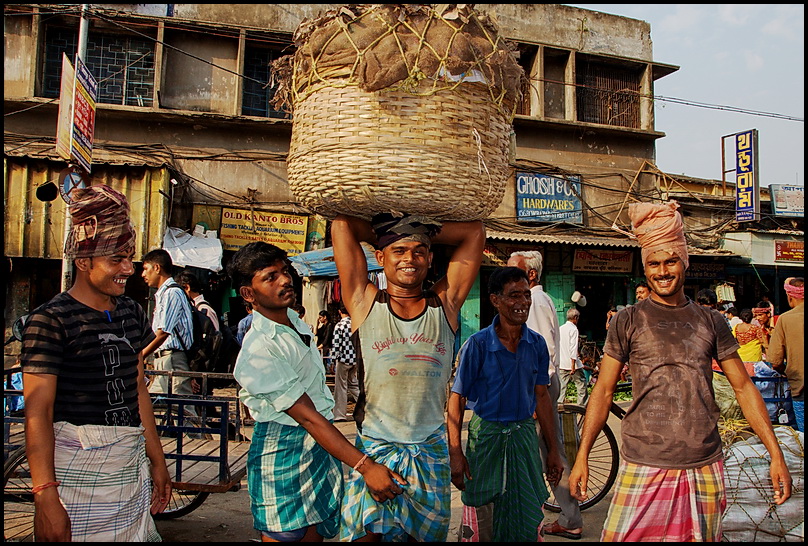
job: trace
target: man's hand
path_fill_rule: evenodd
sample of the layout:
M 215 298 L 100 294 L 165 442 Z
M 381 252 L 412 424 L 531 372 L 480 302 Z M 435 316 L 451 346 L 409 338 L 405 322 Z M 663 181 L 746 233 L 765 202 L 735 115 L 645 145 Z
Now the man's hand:
M 545 471 L 548 481 L 553 489 L 557 486 L 563 475 L 564 468 L 560 454 L 557 449 L 555 449 L 548 452 L 546 463 L 547 463 L 547 467 Z
M 153 483 L 151 499 L 151 508 L 150 510 L 152 515 L 163 512 L 167 506 L 171 498 L 172 490 L 172 483 L 166 466 L 164 465 L 152 465 L 150 471 Z
M 571 496 L 579 501 L 585 501 L 587 498 L 588 466 L 588 462 L 579 456 L 571 471 L 569 479 L 569 487 Z
M 776 460 L 773 458 L 770 468 L 770 473 L 773 485 L 774 493 L 774 500 L 775 504 L 780 505 L 784 503 L 792 494 L 792 479 L 789 470 L 782 459 Z
M 462 450 L 450 450 L 450 458 L 451 480 L 453 484 L 458 490 L 463 491 L 465 490 L 465 479 L 472 479 L 468 462 Z
M 35 508 L 34 523 L 34 535 L 37 542 L 68 542 L 72 541 L 71 523 L 67 513 L 59 498 L 57 487 L 51 487 L 34 495 Z
M 397 473 L 383 465 L 367 459 L 359 468 L 371 495 L 378 502 L 384 502 L 392 499 L 404 492 L 401 486 L 408 485 L 407 481 Z

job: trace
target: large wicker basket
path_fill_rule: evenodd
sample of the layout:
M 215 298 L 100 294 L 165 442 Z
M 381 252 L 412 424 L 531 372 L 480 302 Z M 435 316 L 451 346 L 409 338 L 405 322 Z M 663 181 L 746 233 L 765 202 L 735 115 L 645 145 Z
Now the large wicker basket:
M 341 213 L 364 217 L 386 211 L 416 213 L 442 220 L 467 220 L 484 218 L 496 209 L 502 199 L 509 174 L 508 160 L 511 126 L 502 110 L 491 101 L 486 87 L 468 83 L 460 90 L 447 90 L 423 97 L 389 89 L 373 92 L 362 91 L 357 87 L 323 87 L 297 104 L 288 163 L 288 177 L 291 189 L 302 204 L 325 216 Z
M 466 23 L 445 20 L 431 8 L 414 5 L 373 5 L 345 15 L 345 9 L 306 27 L 308 42 L 302 39 L 295 57 L 287 64 L 287 81 L 284 87 L 294 114 L 287 175 L 293 196 L 303 205 L 329 218 L 341 213 L 368 218 L 379 212 L 415 213 L 440 220 L 474 220 L 486 217 L 500 205 L 508 178 L 513 91 L 523 73 L 503 41 L 492 30 L 491 22 L 473 12 L 463 12 Z M 401 58 L 382 57 L 378 44 L 393 37 L 398 43 L 410 38 L 410 43 L 401 43 Z M 370 45 L 359 54 L 333 46 L 337 39 L 356 41 L 364 35 Z M 426 57 L 424 42 L 430 40 L 448 50 L 442 59 Z M 479 59 L 480 42 L 489 48 L 485 59 Z M 346 55 L 357 60 L 348 66 L 342 61 Z M 461 51 L 449 49 L 459 43 L 466 44 Z M 328 66 L 328 55 L 337 60 Z M 380 84 L 379 76 L 390 76 Z M 400 59 L 400 71 L 393 66 Z

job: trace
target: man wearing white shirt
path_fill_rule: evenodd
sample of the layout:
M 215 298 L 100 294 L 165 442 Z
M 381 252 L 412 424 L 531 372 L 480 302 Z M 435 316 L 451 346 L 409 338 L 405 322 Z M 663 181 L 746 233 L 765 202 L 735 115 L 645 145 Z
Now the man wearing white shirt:
M 560 327 L 559 356 L 560 365 L 559 372 L 560 386 L 561 388 L 558 403 L 564 403 L 567 385 L 571 379 L 577 387 L 577 404 L 582 405 L 586 404 L 588 395 L 583 367 L 578 354 L 579 334 L 577 324 L 581 313 L 576 308 L 571 308 L 567 313 L 567 322 Z
M 526 326 L 542 335 L 547 345 L 550 357 L 550 364 L 549 368 L 550 384 L 548 388 L 551 400 L 557 400 L 561 392 L 558 372 L 559 366 L 559 325 L 555 307 L 550 297 L 544 291 L 539 283 L 542 271 L 542 254 L 537 251 L 519 251 L 510 255 L 507 265 L 522 269 L 527 273 L 531 290 L 531 305 Z M 560 518 L 555 522 L 542 526 L 542 534 L 549 534 L 575 540 L 581 539 L 583 522 L 578 501 L 571 497 L 567 479 L 563 478 L 552 490 L 561 510 Z M 542 436 L 539 432 L 539 440 L 543 464 L 546 464 L 547 447 Z M 560 423 L 557 413 L 557 407 L 553 404 L 553 409 L 556 416 L 556 428 L 559 433 L 559 445 L 563 445 Z M 562 448 L 560 452 L 565 471 L 565 476 L 569 474 L 569 466 Z

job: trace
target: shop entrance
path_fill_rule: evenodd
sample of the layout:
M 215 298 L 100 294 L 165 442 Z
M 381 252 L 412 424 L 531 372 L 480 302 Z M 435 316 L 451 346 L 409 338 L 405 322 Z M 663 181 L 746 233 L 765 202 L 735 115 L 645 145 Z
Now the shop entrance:
M 629 304 L 628 292 L 631 285 L 629 277 L 620 276 L 611 276 L 601 275 L 597 276 L 583 275 L 575 275 L 575 287 L 587 300 L 587 306 L 578 308 L 581 314 L 578 324 L 579 333 L 590 341 L 595 340 L 601 347 L 606 338 L 606 321 L 607 313 L 612 306 Z

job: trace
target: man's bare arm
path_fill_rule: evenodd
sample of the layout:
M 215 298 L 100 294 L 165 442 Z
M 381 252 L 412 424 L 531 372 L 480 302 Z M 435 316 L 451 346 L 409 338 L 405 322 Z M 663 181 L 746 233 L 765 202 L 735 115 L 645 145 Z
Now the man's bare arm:
M 25 425 L 26 451 L 33 487 L 56 481 L 54 458 L 55 440 L 53 427 L 54 405 L 56 393 L 57 375 L 24 373 Z M 34 495 L 34 530 L 37 541 L 70 541 L 72 536 L 70 519 L 60 500 L 58 487 L 48 487 Z
M 437 283 L 433 289 L 441 299 L 454 328 L 456 325 L 456 316 L 469 293 L 476 280 L 482 260 L 486 236 L 484 227 L 481 221 L 472 222 L 447 222 L 443 223 L 441 230 L 431 241 L 436 244 L 444 244 L 456 246 L 449 263 L 446 276 Z
M 612 357 L 604 355 L 601 361 L 599 375 L 588 402 L 577 456 L 569 479 L 570 491 L 573 497 L 579 500 L 585 500 L 588 477 L 588 457 L 597 436 L 603 428 L 608 418 L 616 386 L 619 379 L 623 364 Z
M 369 222 L 355 217 L 344 215 L 339 215 L 332 221 L 331 230 L 335 262 L 338 272 L 341 284 L 342 299 L 348 312 L 352 319 L 352 327 L 355 331 L 363 322 L 368 312 L 376 291 L 375 286 L 368 280 L 368 269 L 367 260 L 360 242 L 375 242 L 375 235 Z

